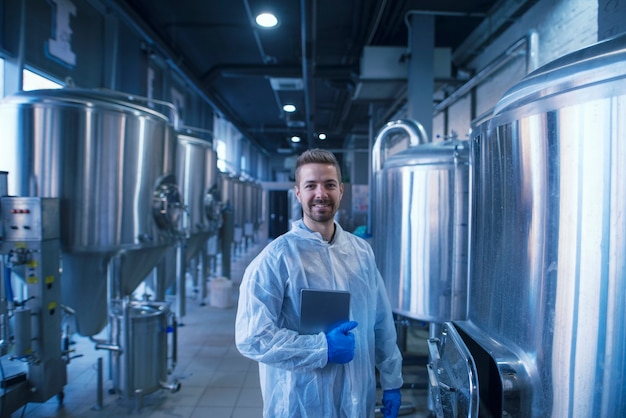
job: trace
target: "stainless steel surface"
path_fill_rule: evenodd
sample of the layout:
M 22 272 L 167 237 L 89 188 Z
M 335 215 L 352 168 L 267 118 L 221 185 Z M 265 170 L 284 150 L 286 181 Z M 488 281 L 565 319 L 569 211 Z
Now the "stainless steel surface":
M 182 194 L 185 210 L 182 220 L 182 229 L 186 237 L 186 255 L 188 260 L 194 257 L 200 248 L 203 248 L 210 235 L 217 233 L 220 221 L 220 205 L 217 190 L 218 175 L 217 166 L 217 153 L 213 150 L 211 142 L 203 139 L 185 134 L 178 134 L 177 157 L 177 180 Z
M 245 181 L 240 178 L 233 178 L 233 193 L 234 201 L 233 205 L 234 215 L 234 222 L 235 228 L 241 228 L 242 230 L 245 220 L 245 211 L 246 201 L 245 188 L 246 184 Z
M 60 227 L 59 222 L 60 214 L 59 199 L 30 197 L 2 197 L 0 200 L 0 228 L 4 234 L 0 233 L 0 237 L 4 235 L 4 240 L 9 241 L 37 241 L 49 239 L 58 239 L 60 236 Z
M 0 171 L 0 197 L 9 195 L 8 194 L 8 175 L 9 173 L 5 171 Z
M 131 292 L 148 273 L 174 239 L 173 233 L 180 209 L 176 200 L 177 189 L 174 176 L 176 145 L 174 132 L 166 116 L 136 102 L 121 93 L 75 89 L 26 91 L 6 98 L 0 104 L 1 142 L 14 144 L 16 169 L 9 180 L 18 196 L 61 197 L 61 236 L 64 278 L 66 285 L 63 297 L 66 304 L 76 309 L 78 330 L 82 335 L 92 335 L 100 331 L 106 320 L 106 304 L 101 298 L 106 297 L 106 268 L 111 256 L 120 255 L 123 260 L 119 278 L 123 292 Z
M 387 125 L 377 137 L 373 152 L 373 246 L 378 266 L 385 281 L 392 308 L 396 313 L 415 319 L 432 322 L 465 319 L 467 302 L 467 268 L 469 160 L 469 141 L 450 141 L 428 144 L 424 143 L 425 135 L 412 121 L 404 130 L 410 132 L 408 148 L 385 158 L 385 143 L 390 137 L 385 134 L 408 122 L 400 122 L 393 125 Z
M 457 324 L 495 360 L 504 387 L 507 383 L 506 367 L 524 369 L 515 379 L 529 394 L 518 406 L 502 398 L 502 414 L 519 406 L 518 416 L 553 417 L 626 416 L 626 303 L 626 155 L 626 37 L 622 36 L 566 56 L 532 73 L 502 98 L 492 119 L 480 126 L 473 138 L 469 321 Z M 504 358 L 496 346 L 503 346 L 515 356 Z
M 64 351 L 62 341 L 62 323 L 63 309 L 61 304 L 62 282 L 60 275 L 59 208 L 60 199 L 28 197 L 3 197 L 0 204 L 3 210 L 3 216 L 0 220 L 0 224 L 6 223 L 10 232 L 0 244 L 0 268 L 3 286 L 0 301 L 0 323 L 4 327 L 11 320 L 10 338 L 6 338 L 6 329 L 2 329 L 1 351 L 8 354 L 0 357 L 1 378 L 0 401 L 3 416 L 9 415 L 18 408 L 31 402 L 45 402 L 62 391 L 67 382 L 66 366 L 69 361 L 69 352 Z M 24 377 L 25 385 L 21 385 L 19 375 Z
M 428 339 L 429 357 L 428 369 L 430 393 L 433 400 L 435 414 L 438 418 L 449 417 L 456 417 L 477 418 L 479 409 L 478 375 L 475 363 L 461 336 L 450 322 L 443 325 L 440 339 Z
M 228 206 L 232 209 L 235 201 L 234 194 L 234 182 L 235 178 L 227 173 L 219 172 L 220 182 L 220 186 L 221 200 L 224 206 Z
M 173 333 L 172 315 L 168 303 L 162 302 L 116 302 L 111 315 L 112 335 L 120 341 L 122 350 L 112 353 L 112 365 L 114 389 L 124 397 L 132 398 L 149 394 L 168 385 L 168 376 L 171 371 L 168 361 L 168 334 Z

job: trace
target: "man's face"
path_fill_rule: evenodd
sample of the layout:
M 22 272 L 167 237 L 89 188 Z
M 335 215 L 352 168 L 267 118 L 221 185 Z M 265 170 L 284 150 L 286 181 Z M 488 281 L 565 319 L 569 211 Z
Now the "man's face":
M 301 166 L 299 170 L 299 183 L 295 188 L 296 195 L 302 207 L 305 220 L 322 223 L 332 223 L 334 220 L 334 215 L 338 211 L 344 188 L 343 184 L 339 182 L 336 168 L 331 164 L 326 164 L 312 163 Z

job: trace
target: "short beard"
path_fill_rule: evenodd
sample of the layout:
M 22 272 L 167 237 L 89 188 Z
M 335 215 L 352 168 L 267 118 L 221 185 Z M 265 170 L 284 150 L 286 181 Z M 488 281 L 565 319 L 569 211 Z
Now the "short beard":
M 333 219 L 336 213 L 335 207 L 332 201 L 315 201 L 309 206 L 309 210 L 307 214 L 311 219 L 317 222 L 326 222 Z M 327 204 L 330 203 L 329 207 L 330 211 L 328 215 L 319 213 L 314 211 L 314 206 L 317 204 Z

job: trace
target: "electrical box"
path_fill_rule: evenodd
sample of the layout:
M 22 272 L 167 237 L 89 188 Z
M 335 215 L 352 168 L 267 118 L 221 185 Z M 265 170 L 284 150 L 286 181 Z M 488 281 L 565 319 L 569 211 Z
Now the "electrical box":
M 3 232 L 3 241 L 40 241 L 59 238 L 60 230 L 60 214 L 59 199 L 53 198 L 25 197 L 2 197 L 0 200 L 0 207 L 2 216 L 1 220 Z

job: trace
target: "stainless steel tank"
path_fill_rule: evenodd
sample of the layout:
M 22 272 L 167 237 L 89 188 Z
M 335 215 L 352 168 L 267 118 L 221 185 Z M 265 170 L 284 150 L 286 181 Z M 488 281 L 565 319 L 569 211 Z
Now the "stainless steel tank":
M 172 313 L 168 304 L 163 302 L 143 302 L 135 301 L 126 305 L 120 304 L 113 306 L 111 313 L 112 334 L 119 336 L 119 344 L 122 349 L 112 352 L 112 365 L 114 390 L 127 398 L 141 397 L 162 389 L 168 389 L 174 392 L 179 391 L 180 383 L 175 379 L 169 379 L 169 375 L 176 363 L 176 324 Z M 168 340 L 168 334 L 172 336 L 170 344 Z M 171 363 L 167 364 L 170 357 Z M 171 346 L 171 354 L 168 346 Z
M 456 140 L 434 143 L 424 143 L 426 136 L 421 125 L 411 120 L 389 122 L 378 134 L 373 150 L 373 220 L 372 224 L 373 246 L 378 266 L 385 281 L 392 308 L 397 313 L 407 317 L 435 323 L 466 318 L 467 296 L 468 190 L 469 182 L 469 142 Z M 409 138 L 408 148 L 387 157 L 390 142 L 397 145 L 397 134 Z
M 61 197 L 61 237 L 63 256 L 62 262 L 64 286 L 63 302 L 76 310 L 78 333 L 92 335 L 100 331 L 106 323 L 108 261 L 114 256 L 119 258 L 119 267 L 115 273 L 121 294 L 130 294 L 153 267 L 173 240 L 179 214 L 180 198 L 175 178 L 176 138 L 167 117 L 120 93 L 100 90 L 62 89 L 24 92 L 5 98 L 0 105 L 0 142 L 14 145 L 16 170 L 11 176 L 17 196 Z
M 245 218 L 246 199 L 245 190 L 245 181 L 238 177 L 233 179 L 233 200 L 234 220 L 235 228 L 239 228 L 243 229 L 243 226 Z
M 491 120 L 481 125 L 473 136 L 471 217 L 470 290 L 468 320 L 449 325 L 449 335 L 459 332 L 469 353 L 472 367 L 460 381 L 478 376 L 476 391 L 480 404 L 480 416 L 563 417 L 626 417 L 626 250 L 626 45 L 626 36 L 621 36 L 565 56 L 533 72 L 509 91 L 500 101 Z M 445 370 L 458 357 L 454 354 L 440 359 L 434 369 Z
M 220 186 L 221 200 L 224 206 L 228 206 L 232 209 L 235 202 L 234 195 L 234 185 L 235 177 L 227 173 L 221 172 L 219 173 L 220 181 Z
M 201 247 L 202 249 L 210 236 L 217 233 L 221 222 L 220 198 L 218 192 L 218 182 L 217 153 L 213 150 L 211 142 L 191 133 L 186 132 L 177 134 L 177 178 L 180 190 L 182 194 L 185 211 L 182 218 L 182 228 L 186 237 L 186 254 L 188 259 L 193 258 Z

